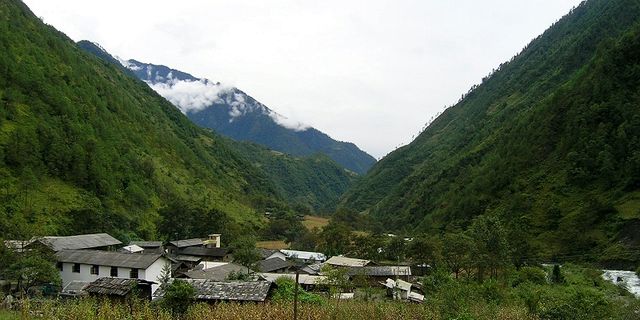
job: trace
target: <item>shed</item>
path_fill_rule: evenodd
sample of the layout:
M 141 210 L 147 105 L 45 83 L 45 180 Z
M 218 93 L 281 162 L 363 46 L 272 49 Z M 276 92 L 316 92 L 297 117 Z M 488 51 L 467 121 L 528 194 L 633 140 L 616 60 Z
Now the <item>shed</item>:
M 152 286 L 156 282 L 139 279 L 128 279 L 120 278 L 102 277 L 87 285 L 84 289 L 90 296 L 105 296 L 113 298 L 124 298 L 133 296 L 149 300 L 151 300 L 151 290 Z

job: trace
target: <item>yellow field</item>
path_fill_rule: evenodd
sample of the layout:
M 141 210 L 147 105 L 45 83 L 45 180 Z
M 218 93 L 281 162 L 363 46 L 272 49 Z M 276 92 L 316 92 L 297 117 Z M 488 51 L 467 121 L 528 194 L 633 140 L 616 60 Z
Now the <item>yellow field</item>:
M 256 247 L 260 248 L 273 250 L 288 249 L 289 247 L 290 246 L 283 241 L 259 241 L 256 243 Z
M 311 230 L 315 228 L 321 229 L 329 223 L 329 219 L 327 218 L 315 216 L 305 215 L 307 216 L 304 216 L 303 224 L 307 229 Z

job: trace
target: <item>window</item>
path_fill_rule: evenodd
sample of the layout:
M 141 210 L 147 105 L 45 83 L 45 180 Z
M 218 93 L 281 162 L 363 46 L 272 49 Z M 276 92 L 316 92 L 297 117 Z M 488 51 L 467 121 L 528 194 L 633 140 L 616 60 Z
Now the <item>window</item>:
M 110 274 L 111 277 L 118 277 L 118 268 L 116 267 L 111 267 Z
M 80 264 L 78 263 L 74 263 L 73 267 L 72 268 L 72 272 L 75 273 L 80 273 Z
M 138 277 L 138 269 L 134 268 L 133 267 L 130 271 L 130 278 L 135 279 L 139 278 Z
M 99 273 L 99 266 L 97 265 L 92 265 L 90 272 L 93 275 L 98 275 Z
M 65 265 L 61 262 L 57 262 L 57 268 L 59 271 L 63 271 L 63 265 Z

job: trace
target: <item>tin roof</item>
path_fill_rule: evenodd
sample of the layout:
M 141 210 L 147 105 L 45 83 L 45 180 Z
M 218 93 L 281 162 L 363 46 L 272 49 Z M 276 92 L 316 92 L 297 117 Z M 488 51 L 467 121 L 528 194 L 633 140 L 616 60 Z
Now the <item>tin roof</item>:
M 327 264 L 334 266 L 355 267 L 362 267 L 370 263 L 370 261 L 368 260 L 361 259 L 351 258 L 340 256 L 334 256 L 327 260 L 326 263 Z
M 188 247 L 193 246 L 200 246 L 204 245 L 202 239 L 198 238 L 195 238 L 191 239 L 178 240 L 172 241 L 168 243 L 178 248 Z

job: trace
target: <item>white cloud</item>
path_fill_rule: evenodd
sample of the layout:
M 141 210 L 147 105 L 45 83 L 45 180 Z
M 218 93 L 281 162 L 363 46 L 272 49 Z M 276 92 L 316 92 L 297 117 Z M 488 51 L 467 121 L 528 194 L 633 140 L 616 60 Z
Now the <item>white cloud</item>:
M 285 128 L 293 130 L 298 132 L 303 131 L 305 131 L 311 127 L 307 125 L 298 121 L 293 120 L 279 114 L 273 111 L 269 110 L 270 112 L 266 113 L 271 117 L 271 119 L 279 125 Z
M 181 112 L 186 113 L 192 111 L 199 111 L 215 103 L 222 103 L 220 95 L 232 89 L 230 88 L 204 81 L 183 81 L 175 80 L 168 83 L 158 83 L 154 84 L 147 82 L 150 87 L 181 110 Z

